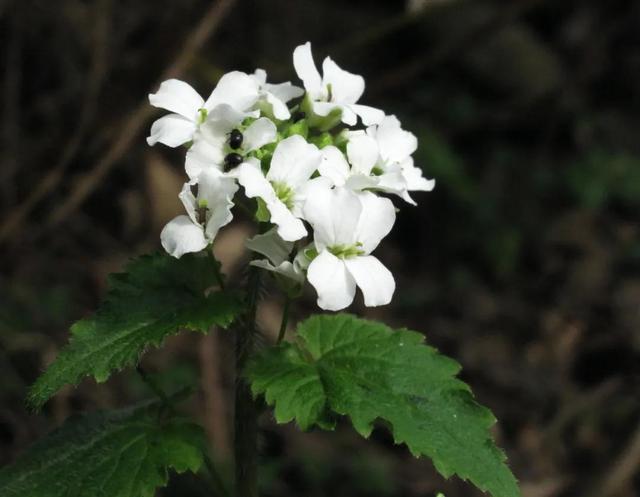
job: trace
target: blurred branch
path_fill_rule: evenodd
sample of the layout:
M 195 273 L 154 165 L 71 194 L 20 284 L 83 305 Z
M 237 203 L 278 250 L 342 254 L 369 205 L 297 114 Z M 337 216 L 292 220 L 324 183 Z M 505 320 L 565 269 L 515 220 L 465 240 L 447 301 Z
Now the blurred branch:
M 44 230 L 55 227 L 80 206 L 85 199 L 98 187 L 103 179 L 130 148 L 138 136 L 142 128 L 155 111 L 148 103 L 146 97 L 121 127 L 121 131 L 117 136 L 111 147 L 106 153 L 77 183 L 75 188 L 63 203 L 46 218 Z M 216 31 L 221 22 L 238 0 L 219 0 L 209 9 L 193 32 L 186 39 L 181 50 L 173 61 L 162 74 L 159 81 L 180 76 L 189 66 L 197 52 Z
M 204 409 L 205 415 L 204 424 L 211 443 L 220 458 L 227 459 L 231 453 L 229 436 L 230 430 L 227 410 L 225 406 L 229 396 L 226 394 L 222 377 L 223 373 L 222 368 L 224 363 L 221 359 L 222 354 L 219 336 L 213 329 L 209 334 L 203 337 L 199 346 L 199 359 L 200 363 L 202 388 L 204 399 Z
M 365 29 L 357 31 L 352 35 L 347 37 L 343 40 L 329 47 L 326 52 L 336 55 L 355 50 L 375 42 L 385 37 L 410 26 L 422 20 L 432 14 L 434 10 L 446 3 L 453 3 L 461 0 L 438 0 L 429 3 L 417 10 L 408 11 Z
M 388 71 L 386 76 L 379 79 L 372 87 L 372 94 L 383 93 L 395 87 L 404 85 L 408 81 L 419 76 L 425 71 L 434 67 L 462 52 L 472 47 L 483 39 L 488 37 L 545 2 L 547 0 L 523 0 L 511 3 L 506 7 L 500 8 L 499 12 L 487 21 L 482 23 L 473 29 L 456 37 L 450 39 L 422 57 L 415 59 Z
M 149 106 L 145 98 L 135 110 L 119 127 L 120 131 L 105 154 L 81 177 L 65 200 L 47 216 L 42 230 L 45 231 L 58 225 L 80 206 L 84 201 L 101 183 L 104 178 L 131 147 L 146 122 L 154 114 L 154 109 Z M 213 4 L 184 42 L 182 48 L 173 61 L 162 73 L 159 81 L 180 76 L 189 66 L 197 52 L 216 31 L 221 22 L 238 0 L 220 0 Z M 37 186 L 32 195 L 0 228 L 0 243 L 6 240 L 32 211 L 36 204 L 59 184 L 69 161 L 63 153 L 62 167 L 58 167 Z M 72 138 L 69 155 L 74 156 L 77 146 Z
M 630 436 L 630 440 L 628 444 L 616 459 L 603 471 L 601 476 L 596 483 L 590 486 L 591 490 L 586 493 L 586 497 L 607 497 L 618 494 L 632 479 L 636 473 L 640 468 L 640 422 L 635 428 L 634 432 Z
M 22 74 L 21 60 L 22 56 L 22 43 L 19 25 L 22 20 L 21 12 L 15 7 L 12 17 L 8 23 L 7 35 L 8 39 L 5 45 L 5 60 L 6 67 L 3 79 L 3 97 L 4 109 L 2 127 L 2 136 L 3 150 L 2 167 L 0 171 L 0 184 L 2 184 L 3 208 L 11 204 L 13 200 L 14 194 L 10 180 L 19 167 L 18 152 L 21 135 L 20 130 L 20 101 Z M 2 14 L 2 10 L 6 7 L 6 3 L 0 5 L 0 17 Z
M 102 0 L 95 6 L 93 36 L 92 61 L 80 114 L 76 127 L 70 139 L 66 145 L 57 163 L 34 188 L 28 198 L 22 202 L 10 212 L 9 216 L 0 227 L 0 244 L 10 237 L 43 198 L 58 186 L 64 176 L 66 170 L 76 155 L 84 139 L 96 109 L 99 92 L 107 72 L 107 53 L 110 22 L 110 8 L 111 0 Z M 7 178 L 4 174 L 2 180 L 6 182 Z M 14 98 L 16 105 L 19 100 Z M 5 173 L 10 174 L 11 170 Z

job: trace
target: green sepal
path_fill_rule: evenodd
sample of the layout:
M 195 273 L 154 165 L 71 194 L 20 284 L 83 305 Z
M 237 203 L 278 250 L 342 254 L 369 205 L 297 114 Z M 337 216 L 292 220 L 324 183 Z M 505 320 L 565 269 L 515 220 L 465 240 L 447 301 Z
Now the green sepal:
M 256 199 L 256 210 L 255 215 L 256 221 L 262 223 L 266 223 L 270 221 L 270 213 L 265 202 L 262 198 L 258 197 Z
M 340 108 L 335 108 L 326 116 L 319 116 L 313 111 L 312 102 L 307 92 L 300 105 L 301 110 L 305 113 L 305 119 L 308 123 L 309 128 L 316 129 L 320 131 L 329 131 L 341 123 L 342 112 Z
M 302 119 L 288 126 L 283 132 L 283 137 L 287 138 L 294 135 L 299 135 L 306 139 L 308 138 L 309 132 L 309 127 L 308 123 L 306 119 Z
M 324 133 L 310 137 L 308 141 L 314 144 L 320 149 L 330 145 L 334 145 L 334 139 L 332 135 L 328 132 L 322 132 Z

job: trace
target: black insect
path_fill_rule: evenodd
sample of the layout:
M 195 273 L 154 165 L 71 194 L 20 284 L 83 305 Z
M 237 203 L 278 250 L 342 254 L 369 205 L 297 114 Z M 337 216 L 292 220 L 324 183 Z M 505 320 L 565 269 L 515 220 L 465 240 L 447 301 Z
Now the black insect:
M 240 148 L 243 142 L 243 134 L 237 129 L 233 129 L 229 134 L 229 145 L 232 149 L 236 150 L 236 149 Z
M 224 158 L 224 163 L 227 168 L 232 168 L 237 166 L 243 162 L 243 158 L 240 154 L 233 152 L 234 153 L 230 153 Z

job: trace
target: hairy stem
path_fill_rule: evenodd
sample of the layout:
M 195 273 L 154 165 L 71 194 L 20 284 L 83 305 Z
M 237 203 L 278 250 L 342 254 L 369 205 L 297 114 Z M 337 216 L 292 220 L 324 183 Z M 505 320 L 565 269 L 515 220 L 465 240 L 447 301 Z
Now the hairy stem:
M 241 373 L 253 349 L 256 329 L 256 315 L 260 278 L 258 269 L 250 266 L 248 280 L 247 303 L 247 313 L 236 333 L 235 360 L 236 370 L 235 412 L 234 419 L 235 488 L 237 497 L 257 497 L 258 493 L 257 484 L 257 437 L 258 433 L 257 420 L 257 409 L 250 390 L 250 386 L 242 376 Z
M 285 335 L 287 327 L 289 317 L 289 313 L 291 298 L 287 295 L 284 305 L 282 314 L 282 318 L 279 332 L 276 343 L 279 344 L 283 339 Z

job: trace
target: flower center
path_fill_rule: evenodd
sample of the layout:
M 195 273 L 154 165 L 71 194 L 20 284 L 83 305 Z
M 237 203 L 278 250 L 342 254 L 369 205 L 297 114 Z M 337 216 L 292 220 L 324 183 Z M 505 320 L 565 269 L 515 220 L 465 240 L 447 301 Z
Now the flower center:
M 330 83 L 326 85 L 327 93 L 327 102 L 331 102 L 333 98 L 332 89 L 332 83 L 331 85 Z
M 279 182 L 275 181 L 271 183 L 278 199 L 284 203 L 289 210 L 293 209 L 294 204 L 294 200 L 295 194 L 294 190 L 284 182 Z
M 362 246 L 362 242 L 357 242 L 353 245 L 340 244 L 327 247 L 330 253 L 341 259 L 349 259 L 355 257 L 366 254 L 361 248 Z
M 206 120 L 208 113 L 207 109 L 203 108 L 199 108 L 201 109 L 198 109 L 198 120 L 197 124 L 199 125 L 203 123 Z
M 209 210 L 207 200 L 203 199 L 199 199 L 196 210 L 196 214 L 197 222 L 202 225 L 205 225 L 207 220 L 207 214 Z

